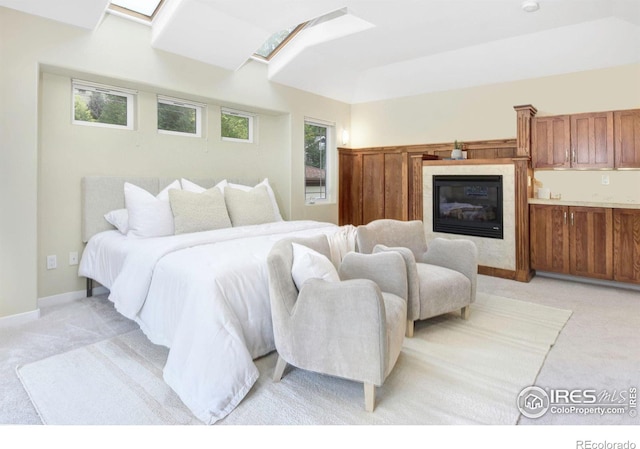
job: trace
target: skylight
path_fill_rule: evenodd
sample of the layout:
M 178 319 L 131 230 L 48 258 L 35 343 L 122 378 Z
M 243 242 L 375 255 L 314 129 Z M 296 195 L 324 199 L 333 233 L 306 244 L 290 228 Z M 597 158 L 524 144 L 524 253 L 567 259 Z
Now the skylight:
M 112 0 L 109 7 L 113 11 L 119 12 L 130 16 L 149 21 L 151 21 L 160 8 L 164 0 Z
M 268 61 L 272 57 L 290 40 L 306 25 L 304 23 L 297 26 L 288 28 L 275 33 L 266 40 L 258 50 L 253 54 Z

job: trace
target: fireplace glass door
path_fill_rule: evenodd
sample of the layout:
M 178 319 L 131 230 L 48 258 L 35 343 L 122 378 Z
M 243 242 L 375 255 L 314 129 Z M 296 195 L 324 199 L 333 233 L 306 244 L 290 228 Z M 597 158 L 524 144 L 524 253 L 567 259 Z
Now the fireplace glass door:
M 503 235 L 503 218 L 502 175 L 447 175 L 445 176 L 433 176 L 433 232 L 439 232 L 502 239 Z

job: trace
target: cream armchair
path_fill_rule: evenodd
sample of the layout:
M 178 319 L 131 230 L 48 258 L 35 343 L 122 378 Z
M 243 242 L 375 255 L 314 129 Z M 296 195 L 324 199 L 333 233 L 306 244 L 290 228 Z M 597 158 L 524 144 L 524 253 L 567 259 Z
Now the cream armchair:
M 401 256 L 393 253 L 366 255 L 351 252 L 345 256 L 338 270 L 340 281 L 334 282 L 318 279 L 308 279 L 298 291 L 292 276 L 293 256 L 292 242 L 305 245 L 329 258 L 330 252 L 327 238 L 323 235 L 306 239 L 283 240 L 276 243 L 268 256 L 269 284 L 275 342 L 278 358 L 273 378 L 276 382 L 281 379 L 287 364 L 303 369 L 353 380 L 364 383 L 365 410 L 373 411 L 375 404 L 375 386 L 381 386 L 395 365 L 401 349 L 405 333 L 407 306 L 407 278 L 405 264 Z
M 387 219 L 382 219 L 357 227 L 356 243 L 358 251 L 362 253 L 373 253 L 389 251 L 397 251 L 404 257 L 407 267 L 408 293 L 407 337 L 413 336 L 414 322 L 460 309 L 462 318 L 469 319 L 469 305 L 475 301 L 476 293 L 476 283 L 478 260 L 477 249 L 474 243 L 467 239 L 450 240 L 437 237 L 427 245 L 422 221 L 402 221 Z

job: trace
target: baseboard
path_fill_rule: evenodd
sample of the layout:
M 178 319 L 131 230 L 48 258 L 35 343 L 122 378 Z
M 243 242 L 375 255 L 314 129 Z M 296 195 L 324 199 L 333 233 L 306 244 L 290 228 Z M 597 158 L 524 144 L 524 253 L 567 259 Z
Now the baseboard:
M 489 276 L 502 278 L 512 280 L 516 280 L 516 272 L 513 270 L 502 269 L 480 265 L 478 267 L 478 274 L 487 275 Z
M 584 283 L 589 284 L 612 287 L 628 289 L 636 291 L 640 291 L 640 285 L 620 282 L 616 281 L 603 280 L 595 278 L 590 278 L 567 275 L 557 273 L 536 271 L 537 276 Z
M 0 317 L 0 328 L 11 326 L 18 325 L 37 320 L 40 316 L 40 308 L 32 311 L 16 314 L 11 315 L 4 317 Z
M 80 299 L 87 297 L 87 294 L 86 290 L 80 290 L 78 291 L 68 292 L 56 295 L 49 296 L 38 299 L 38 307 L 43 307 L 50 306 L 68 303 Z M 108 293 L 109 291 L 106 287 L 101 286 L 93 288 L 93 295 L 99 295 Z

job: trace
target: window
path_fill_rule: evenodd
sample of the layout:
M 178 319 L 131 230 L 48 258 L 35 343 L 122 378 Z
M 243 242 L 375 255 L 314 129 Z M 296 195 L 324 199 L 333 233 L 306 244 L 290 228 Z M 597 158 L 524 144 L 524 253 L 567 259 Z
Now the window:
M 258 50 L 253 55 L 268 61 L 307 24 L 304 23 L 297 26 L 288 28 L 275 33 L 266 40 Z
M 227 109 L 222 109 L 221 114 L 221 134 L 222 140 L 239 142 L 252 143 L 254 135 L 254 115 L 245 112 L 235 111 Z
M 164 0 L 111 0 L 109 7 L 109 11 L 150 22 L 155 16 L 164 2 Z
M 312 204 L 319 200 L 327 200 L 331 197 L 328 187 L 328 179 L 327 175 L 330 157 L 328 152 L 333 148 L 333 132 L 334 126 L 327 123 L 305 119 L 305 201 Z
M 158 131 L 162 133 L 188 135 L 197 137 L 201 136 L 202 111 L 206 105 L 162 96 L 158 96 L 157 115 L 157 121 Z
M 129 129 L 133 129 L 133 106 L 135 91 L 107 86 L 84 81 L 72 80 L 73 110 L 72 123 L 77 124 Z

